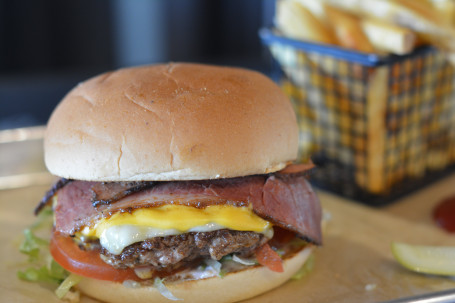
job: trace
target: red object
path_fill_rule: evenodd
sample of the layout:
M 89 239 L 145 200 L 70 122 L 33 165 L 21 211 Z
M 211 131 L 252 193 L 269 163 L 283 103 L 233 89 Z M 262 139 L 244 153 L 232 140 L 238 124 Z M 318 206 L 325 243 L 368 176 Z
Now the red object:
M 433 217 L 437 225 L 451 233 L 455 232 L 455 196 L 452 196 L 445 199 L 438 204 L 435 208 L 433 212 Z
M 288 244 L 288 243 L 296 238 L 296 234 L 295 233 L 285 229 L 275 226 L 274 229 L 274 233 L 273 238 L 267 243 L 273 248 L 277 248 L 277 249 Z
M 55 261 L 67 270 L 78 275 L 95 279 L 122 282 L 126 280 L 140 280 L 132 269 L 117 269 L 105 263 L 100 257 L 98 251 L 86 251 L 82 250 L 75 244 L 71 238 L 60 235 L 54 233 L 50 245 L 50 251 Z
M 271 270 L 277 272 L 283 272 L 284 270 L 282 260 L 280 256 L 266 243 L 260 247 L 256 250 L 256 256 L 258 263 L 269 268 Z

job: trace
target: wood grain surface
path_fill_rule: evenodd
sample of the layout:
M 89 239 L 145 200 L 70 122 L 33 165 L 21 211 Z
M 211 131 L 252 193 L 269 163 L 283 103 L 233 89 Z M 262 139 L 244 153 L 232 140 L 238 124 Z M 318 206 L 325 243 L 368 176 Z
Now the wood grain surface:
M 417 274 L 404 269 L 394 261 L 390 249 L 391 241 L 403 241 L 416 244 L 455 245 L 455 235 L 448 234 L 436 227 L 431 218 L 431 212 L 435 204 L 445 197 L 455 194 L 455 174 L 383 208 L 372 208 L 323 192 L 318 193 L 327 218 L 324 224 L 324 244 L 315 253 L 315 265 L 313 271 L 302 279 L 290 281 L 278 288 L 246 302 L 378 302 L 395 298 L 446 289 L 455 288 L 455 280 L 448 278 Z M 0 267 L 0 302 L 58 302 L 51 290 L 40 285 L 17 280 L 16 273 L 27 259 L 17 251 L 22 238 L 22 230 L 33 222 L 33 209 L 50 184 L 43 180 L 37 180 L 36 184 L 13 189 L 0 190 Z M 82 302 L 94 302 L 88 298 L 83 298 Z M 46 180 L 52 180 L 49 174 Z

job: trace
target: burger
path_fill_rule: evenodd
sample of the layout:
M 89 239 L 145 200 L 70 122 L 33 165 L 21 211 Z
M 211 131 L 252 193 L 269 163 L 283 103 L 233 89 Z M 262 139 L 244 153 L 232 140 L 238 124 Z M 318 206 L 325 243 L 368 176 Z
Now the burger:
M 107 302 L 158 302 L 181 299 L 187 302 L 233 302 L 252 297 L 283 284 L 300 269 L 316 246 L 321 244 L 321 207 L 307 179 L 311 164 L 294 164 L 298 149 L 298 128 L 292 105 L 274 82 L 259 73 L 245 69 L 195 64 L 171 63 L 122 69 L 100 75 L 81 83 L 66 95 L 49 118 L 44 141 L 45 162 L 49 171 L 60 178 L 35 209 L 36 214 L 47 206 L 52 207 L 54 219 L 50 251 L 55 261 L 68 271 L 82 278 L 76 287 L 88 296 Z

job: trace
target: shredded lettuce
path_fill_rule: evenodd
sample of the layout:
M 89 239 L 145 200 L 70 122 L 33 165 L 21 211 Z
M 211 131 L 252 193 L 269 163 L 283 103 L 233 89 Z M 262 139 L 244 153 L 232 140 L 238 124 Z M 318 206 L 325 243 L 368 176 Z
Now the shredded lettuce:
M 258 264 L 257 263 L 257 262 L 250 260 L 246 259 L 242 259 L 236 255 L 234 254 L 232 258 L 232 260 L 238 263 L 249 266 L 254 265 Z
M 68 276 L 68 272 L 64 269 L 56 262 L 52 259 L 45 265 L 41 265 L 35 260 L 30 261 L 31 265 L 36 265 L 28 267 L 25 271 L 18 271 L 18 277 L 23 280 L 37 282 L 41 282 L 60 283 Z
M 291 278 L 291 279 L 295 280 L 299 280 L 306 276 L 307 275 L 313 270 L 314 266 L 314 254 L 311 254 L 303 265 Z
M 222 263 L 216 260 L 212 259 L 207 259 L 203 261 L 205 262 L 207 266 L 206 270 L 213 270 L 219 277 L 223 277 L 226 273 L 221 271 Z
M 176 301 L 179 300 L 184 300 L 174 296 L 170 291 L 164 284 L 164 279 L 156 278 L 155 278 L 154 282 L 154 286 L 161 294 L 162 295 L 167 298 L 167 299 Z
M 23 271 L 19 271 L 17 274 L 20 279 L 28 281 L 37 282 L 52 283 L 59 284 L 68 276 L 68 272 L 62 268 L 59 264 L 52 259 L 48 248 L 49 242 L 36 236 L 31 229 L 26 229 L 24 232 L 24 240 L 19 248 L 20 252 L 28 256 L 28 262 L 30 266 Z
M 232 261 L 232 254 L 227 255 L 223 256 L 220 260 L 221 263 L 228 261 Z
M 19 248 L 19 251 L 28 257 L 28 264 L 26 268 L 17 272 L 17 275 L 19 279 L 26 281 L 42 283 L 54 285 L 56 287 L 60 285 L 55 292 L 59 298 L 63 298 L 68 293 L 69 289 L 81 280 L 76 278 L 77 276 L 71 274 L 58 264 L 52 257 L 49 250 L 49 242 L 35 234 L 40 230 L 51 231 L 53 219 L 52 217 L 53 213 L 51 207 L 42 210 L 38 216 L 37 221 L 23 232 L 24 238 Z
M 218 275 L 220 278 L 224 278 L 228 273 L 229 272 L 223 269 L 221 269 Z
M 70 274 L 59 286 L 55 291 L 56 296 L 60 299 L 61 299 L 70 291 L 71 287 L 75 286 L 76 285 L 81 281 L 82 277 L 79 276 L 74 274 Z
M 25 229 L 23 233 L 24 233 L 24 240 L 21 245 L 19 249 L 21 253 L 25 254 L 28 256 L 28 260 L 29 262 L 40 261 L 40 260 L 42 256 L 42 252 L 43 248 L 48 246 L 49 242 L 36 236 L 35 235 L 32 231 L 31 229 Z

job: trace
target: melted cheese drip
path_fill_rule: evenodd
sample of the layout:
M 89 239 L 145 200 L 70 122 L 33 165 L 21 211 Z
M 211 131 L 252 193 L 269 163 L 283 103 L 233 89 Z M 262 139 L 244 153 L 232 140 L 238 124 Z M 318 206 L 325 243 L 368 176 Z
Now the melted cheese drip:
M 166 205 L 160 207 L 139 209 L 132 212 L 117 213 L 108 218 L 104 218 L 99 221 L 92 227 L 85 227 L 81 232 L 82 236 L 99 238 L 101 245 L 113 254 L 120 254 L 126 246 L 155 237 L 161 237 L 189 232 L 204 232 L 227 228 L 228 229 L 243 231 L 252 231 L 265 234 L 268 238 L 273 236 L 273 231 L 271 223 L 254 214 L 251 208 L 245 207 L 237 207 L 226 205 L 215 205 L 200 209 L 192 207 L 179 205 Z

